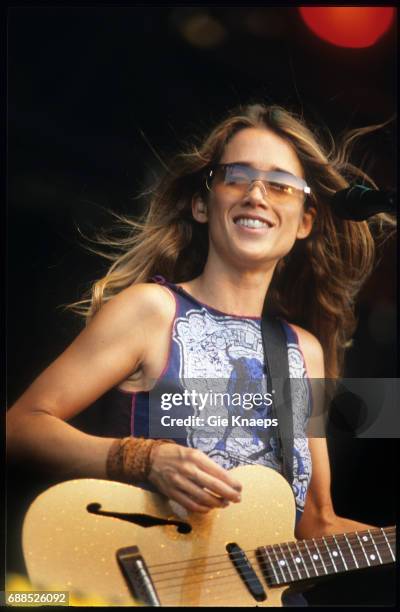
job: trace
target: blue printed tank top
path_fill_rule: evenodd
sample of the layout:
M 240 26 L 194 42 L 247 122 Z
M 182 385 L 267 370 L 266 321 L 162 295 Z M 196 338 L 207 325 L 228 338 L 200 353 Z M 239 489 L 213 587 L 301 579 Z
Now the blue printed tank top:
M 168 361 L 156 384 L 161 386 L 171 381 L 180 381 L 175 387 L 181 391 L 185 380 L 206 381 L 210 379 L 224 381 L 228 390 L 234 389 L 236 380 L 244 373 L 248 380 L 262 380 L 263 389 L 268 388 L 264 371 L 264 353 L 261 331 L 261 318 L 227 314 L 198 301 L 183 289 L 158 275 L 151 280 L 167 288 L 175 299 L 176 310 L 172 325 Z M 282 465 L 277 453 L 273 426 L 261 435 L 260 429 L 244 427 L 243 436 L 235 427 L 235 435 L 231 435 L 233 428 L 221 425 L 207 428 L 207 407 L 201 413 L 203 423 L 192 422 L 179 430 L 183 433 L 176 442 L 201 450 L 222 467 L 228 470 L 243 464 L 261 464 L 282 472 Z M 292 404 L 295 436 L 293 450 L 293 478 L 292 487 L 296 504 L 296 523 L 301 517 L 311 476 L 311 459 L 306 432 L 307 423 L 311 413 L 311 392 L 303 355 L 300 348 L 296 332 L 286 321 L 282 320 L 286 335 L 290 378 L 299 379 L 301 384 L 296 386 L 296 393 L 292 394 Z M 115 424 L 107 427 L 108 436 L 169 437 L 167 429 L 163 435 L 153 436 L 149 424 L 149 392 L 128 392 L 113 388 L 112 411 L 106 411 Z M 185 417 L 188 410 L 175 410 L 174 415 Z M 151 403 L 152 419 L 167 414 L 160 409 L 160 415 L 154 415 L 154 407 Z M 252 393 L 263 390 L 252 387 Z

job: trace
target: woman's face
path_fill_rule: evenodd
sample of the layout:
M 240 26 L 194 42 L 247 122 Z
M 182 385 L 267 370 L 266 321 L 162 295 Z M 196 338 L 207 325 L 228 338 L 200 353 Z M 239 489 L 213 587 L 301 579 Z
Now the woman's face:
M 209 258 L 214 253 L 235 265 L 252 267 L 256 264 L 276 263 L 291 250 L 296 240 L 307 237 L 311 231 L 315 210 L 305 212 L 302 198 L 285 200 L 276 202 L 274 197 L 270 197 L 261 181 L 256 181 L 241 193 L 221 187 L 215 179 L 211 184 L 211 190 L 206 205 L 199 197 L 193 198 L 193 217 L 200 222 L 208 222 L 210 247 Z M 294 148 L 286 141 L 268 129 L 258 128 L 244 128 L 231 138 L 219 163 L 224 164 L 240 162 L 263 171 L 283 170 L 300 178 L 304 178 L 303 170 Z M 246 227 L 244 219 L 257 219 L 268 223 L 262 227 Z

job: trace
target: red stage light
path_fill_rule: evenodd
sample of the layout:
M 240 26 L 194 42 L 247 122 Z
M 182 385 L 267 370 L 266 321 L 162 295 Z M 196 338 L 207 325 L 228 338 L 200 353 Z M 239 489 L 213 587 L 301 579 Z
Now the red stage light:
M 319 37 L 337 46 L 356 48 L 370 47 L 389 29 L 394 17 L 395 7 L 389 7 L 298 7 L 301 16 L 309 28 Z

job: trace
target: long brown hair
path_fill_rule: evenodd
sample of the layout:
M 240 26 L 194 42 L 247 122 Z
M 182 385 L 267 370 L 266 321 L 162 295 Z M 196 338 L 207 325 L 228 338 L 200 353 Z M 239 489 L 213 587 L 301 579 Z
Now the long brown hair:
M 193 195 L 199 192 L 206 199 L 205 171 L 219 161 L 228 142 L 238 131 L 247 127 L 266 127 L 292 144 L 304 169 L 305 180 L 311 188 L 312 195 L 306 205 L 315 205 L 317 212 L 312 232 L 307 239 L 297 241 L 291 252 L 277 264 L 268 294 L 268 308 L 292 322 L 303 326 L 318 338 L 324 348 L 326 377 L 335 378 L 342 373 L 345 348 L 349 345 L 356 326 L 355 299 L 362 285 L 373 269 L 375 258 L 375 243 L 386 226 L 394 227 L 394 221 L 389 215 L 379 214 L 364 222 L 345 221 L 333 215 L 329 203 L 330 196 L 338 190 L 347 187 L 354 178 L 376 188 L 375 182 L 365 173 L 349 162 L 349 150 L 358 137 L 379 128 L 375 126 L 349 131 L 338 148 L 331 138 L 330 148 L 318 141 L 314 133 L 299 116 L 279 106 L 255 104 L 235 110 L 209 134 L 199 146 L 193 146 L 173 159 L 166 173 L 151 192 L 148 210 L 138 221 L 113 213 L 125 233 L 124 237 L 97 236 L 97 244 L 113 248 L 113 253 L 90 249 L 107 257 L 112 263 L 106 275 L 92 285 L 87 298 L 68 306 L 90 320 L 105 302 L 131 284 L 146 282 L 155 274 L 164 275 L 170 282 L 182 282 L 193 279 L 202 272 L 208 255 L 208 226 L 196 222 L 192 217 L 191 206 Z

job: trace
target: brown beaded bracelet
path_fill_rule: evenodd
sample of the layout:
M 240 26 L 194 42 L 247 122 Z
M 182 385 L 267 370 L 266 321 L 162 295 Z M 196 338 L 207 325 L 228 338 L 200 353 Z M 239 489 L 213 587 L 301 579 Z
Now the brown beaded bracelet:
M 146 481 L 151 468 L 151 461 L 150 457 L 152 449 L 160 444 L 171 443 L 176 443 L 172 440 L 166 439 L 154 439 L 138 438 L 130 436 L 124 438 L 115 440 L 111 446 L 107 457 L 106 468 L 107 478 L 111 480 L 115 480 L 129 483 Z

